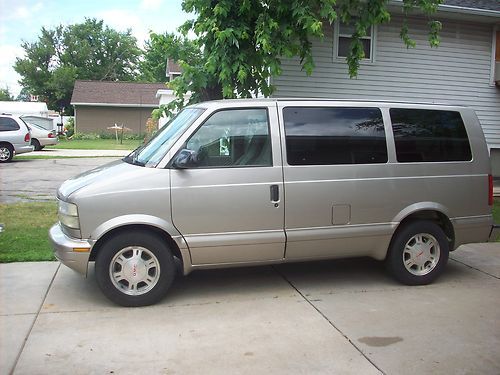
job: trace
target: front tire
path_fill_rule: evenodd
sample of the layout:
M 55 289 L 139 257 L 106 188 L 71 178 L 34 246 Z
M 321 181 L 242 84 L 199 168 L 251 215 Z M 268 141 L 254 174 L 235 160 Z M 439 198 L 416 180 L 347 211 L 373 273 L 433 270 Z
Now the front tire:
M 394 277 L 399 281 L 408 285 L 425 285 L 433 282 L 443 271 L 449 256 L 449 242 L 443 230 L 436 223 L 429 221 L 419 220 L 407 223 L 404 227 L 400 228 L 392 240 L 386 260 L 387 267 Z
M 165 242 L 157 235 L 144 231 L 121 232 L 106 241 L 102 246 L 97 255 L 95 267 L 97 283 L 105 296 L 112 301 L 120 305 L 130 307 L 146 306 L 154 304 L 164 297 L 173 282 L 175 275 L 175 266 L 172 254 Z

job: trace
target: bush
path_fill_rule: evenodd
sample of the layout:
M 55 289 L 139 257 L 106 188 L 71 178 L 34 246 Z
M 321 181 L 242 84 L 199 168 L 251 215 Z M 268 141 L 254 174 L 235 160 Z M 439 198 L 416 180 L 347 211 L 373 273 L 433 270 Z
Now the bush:
M 74 134 L 74 117 L 71 117 L 66 123 L 64 127 L 65 129 L 65 134 L 67 138 L 72 137 Z
M 116 137 L 115 133 L 106 132 L 94 133 L 96 132 L 90 133 L 78 133 L 78 132 L 73 135 L 72 139 L 77 140 L 86 140 L 109 139 L 115 139 Z M 123 140 L 143 140 L 146 135 L 143 133 L 133 134 L 127 133 L 123 133 Z M 121 135 L 118 133 L 119 140 Z

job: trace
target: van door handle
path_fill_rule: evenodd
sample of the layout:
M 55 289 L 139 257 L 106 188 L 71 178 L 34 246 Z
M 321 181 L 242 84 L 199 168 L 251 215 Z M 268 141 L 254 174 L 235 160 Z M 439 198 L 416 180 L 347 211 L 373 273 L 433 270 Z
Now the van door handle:
M 277 185 L 271 185 L 270 188 L 270 198 L 271 202 L 276 203 L 274 202 L 279 202 L 279 186 Z

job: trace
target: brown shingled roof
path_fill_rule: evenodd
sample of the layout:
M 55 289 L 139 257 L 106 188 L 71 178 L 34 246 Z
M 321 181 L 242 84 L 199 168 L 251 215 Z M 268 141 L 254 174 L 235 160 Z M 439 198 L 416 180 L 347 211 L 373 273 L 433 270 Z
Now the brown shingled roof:
M 157 107 L 159 102 L 155 95 L 159 89 L 166 89 L 165 83 L 148 83 L 126 82 L 96 81 L 76 80 L 71 101 L 71 105 L 80 104 L 85 104 L 89 105 L 96 104 L 104 105 L 109 104 L 109 105 Z
M 178 63 L 171 59 L 167 59 L 167 74 L 176 73 L 182 73 L 182 70 Z

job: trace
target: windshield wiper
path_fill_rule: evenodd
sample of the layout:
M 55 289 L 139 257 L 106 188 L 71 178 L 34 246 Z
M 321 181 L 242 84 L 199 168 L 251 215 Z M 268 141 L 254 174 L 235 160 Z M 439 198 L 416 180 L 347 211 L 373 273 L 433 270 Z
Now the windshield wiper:
M 145 163 L 138 160 L 137 159 L 139 153 L 142 149 L 145 146 L 140 146 L 138 147 L 128 155 L 123 158 L 122 160 L 130 164 L 141 166 L 143 166 L 146 164 Z

